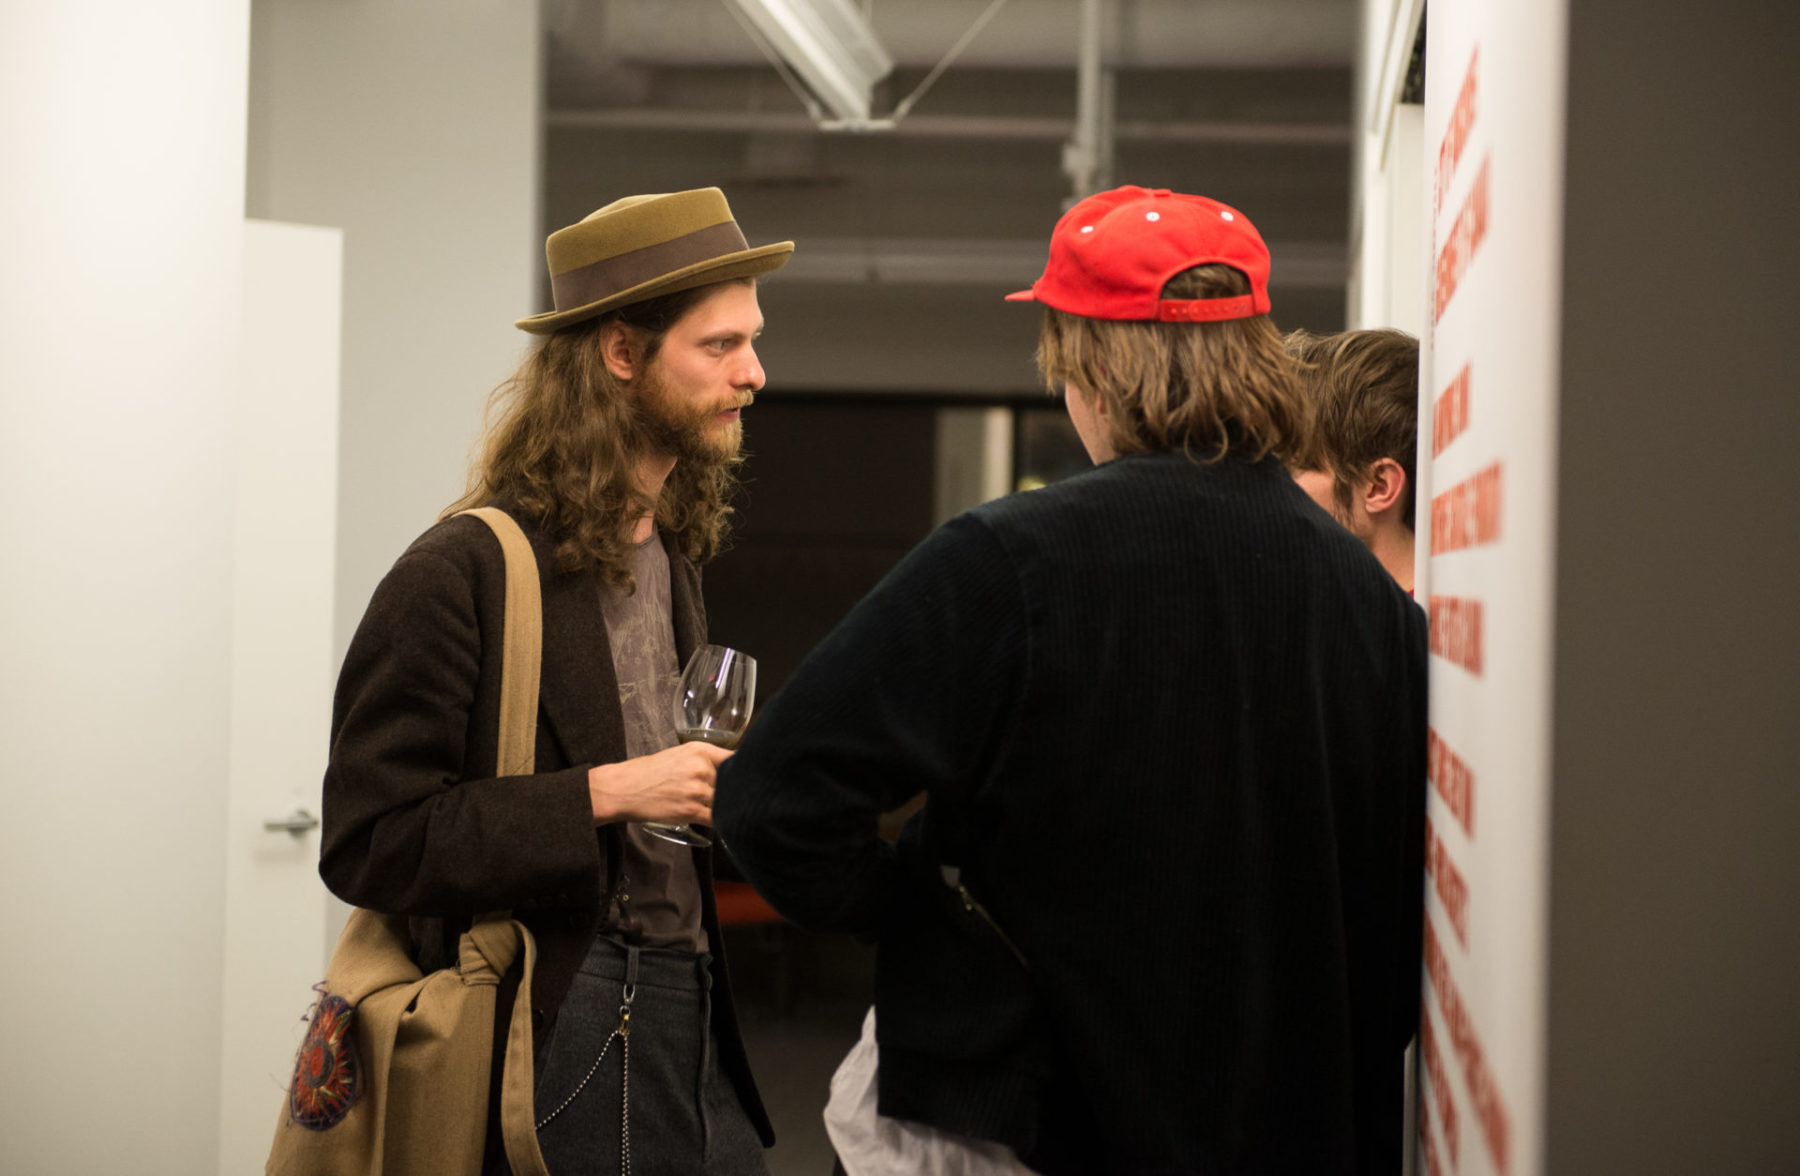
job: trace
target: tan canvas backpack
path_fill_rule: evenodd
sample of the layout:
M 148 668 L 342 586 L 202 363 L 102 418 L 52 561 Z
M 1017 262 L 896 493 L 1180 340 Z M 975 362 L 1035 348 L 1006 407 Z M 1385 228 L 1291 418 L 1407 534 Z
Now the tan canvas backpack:
M 502 912 L 479 918 L 460 939 L 458 964 L 424 975 L 413 960 L 406 917 L 356 909 L 334 948 L 280 1118 L 265 1173 L 272 1176 L 479 1176 L 484 1153 L 497 992 L 500 979 L 522 954 L 523 978 L 508 1026 L 501 1094 L 501 1126 L 506 1155 L 515 1176 L 548 1176 L 534 1130 L 532 1033 L 529 995 L 536 948 L 528 929 Z M 498 766 L 499 776 L 533 773 L 542 630 L 538 569 L 528 541 L 510 516 L 492 507 L 468 511 L 491 526 L 505 553 L 506 577 Z

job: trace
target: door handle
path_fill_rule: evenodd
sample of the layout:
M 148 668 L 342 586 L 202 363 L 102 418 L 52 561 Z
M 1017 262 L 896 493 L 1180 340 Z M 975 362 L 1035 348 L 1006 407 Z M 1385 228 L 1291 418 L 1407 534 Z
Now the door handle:
M 284 831 L 298 837 L 320 825 L 320 820 L 304 808 L 298 808 L 286 818 L 265 820 L 262 825 L 267 832 Z

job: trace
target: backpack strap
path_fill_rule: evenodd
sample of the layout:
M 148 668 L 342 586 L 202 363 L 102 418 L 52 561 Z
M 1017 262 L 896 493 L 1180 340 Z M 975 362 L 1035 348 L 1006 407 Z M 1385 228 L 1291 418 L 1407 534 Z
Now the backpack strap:
M 522 947 L 524 979 L 514 1004 L 505 1049 L 500 1097 L 500 1121 L 503 1149 L 513 1176 L 550 1176 L 535 1131 L 535 1098 L 533 1036 L 528 989 L 534 967 L 536 950 L 534 940 L 524 926 L 515 921 L 511 925 L 516 929 Z
M 542 611 L 539 569 L 529 541 L 512 516 L 495 507 L 481 507 L 459 512 L 478 517 L 492 529 L 502 548 L 507 573 L 503 618 L 503 654 L 496 776 L 531 775 L 535 766 L 535 745 L 542 648 Z
M 506 577 L 502 632 L 503 650 L 496 776 L 529 775 L 534 772 L 543 626 L 539 567 L 528 539 L 512 517 L 496 507 L 481 507 L 459 512 L 476 516 L 489 526 L 502 546 Z M 502 974 L 522 955 L 522 976 L 507 1028 L 499 1101 L 503 1147 L 512 1171 L 527 1176 L 549 1176 L 533 1131 L 533 1035 L 530 994 L 536 954 L 535 943 L 525 926 L 501 914 L 476 921 L 469 933 Z

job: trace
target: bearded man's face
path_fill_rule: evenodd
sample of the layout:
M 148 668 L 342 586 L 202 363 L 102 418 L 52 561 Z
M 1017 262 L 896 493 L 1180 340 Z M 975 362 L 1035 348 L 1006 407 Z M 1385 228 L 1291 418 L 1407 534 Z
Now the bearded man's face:
M 763 323 L 753 284 L 733 283 L 722 286 L 688 310 L 664 336 L 657 354 L 632 384 L 641 408 L 646 442 L 653 451 L 686 462 L 707 465 L 725 464 L 737 458 L 742 440 L 741 410 L 753 401 L 755 392 L 766 378 L 753 348 Z

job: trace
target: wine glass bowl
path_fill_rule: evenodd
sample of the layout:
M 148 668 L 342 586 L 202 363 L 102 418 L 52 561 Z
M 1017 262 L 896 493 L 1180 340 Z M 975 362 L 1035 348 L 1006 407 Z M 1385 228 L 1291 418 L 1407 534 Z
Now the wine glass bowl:
M 673 703 L 674 732 L 682 742 L 700 741 L 728 749 L 733 748 L 748 725 L 754 707 L 756 683 L 756 659 L 739 651 L 725 646 L 703 645 L 694 650 L 685 667 Z M 655 836 L 680 844 L 704 847 L 712 844 L 710 839 L 687 824 L 644 822 L 643 827 Z

